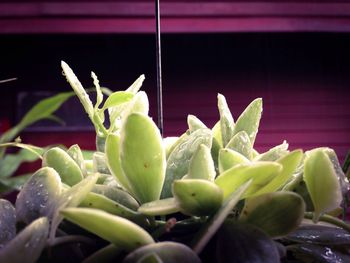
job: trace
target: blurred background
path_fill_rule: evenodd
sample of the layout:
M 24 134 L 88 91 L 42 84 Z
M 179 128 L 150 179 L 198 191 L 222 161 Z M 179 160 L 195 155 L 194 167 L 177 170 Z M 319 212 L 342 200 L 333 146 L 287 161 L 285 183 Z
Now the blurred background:
M 334 147 L 342 162 L 350 146 L 350 3 L 346 1 L 259 0 L 251 1 L 187 1 L 161 0 L 162 63 L 163 67 L 164 136 L 178 136 L 185 131 L 187 114 L 195 115 L 211 128 L 219 118 L 217 107 L 217 92 L 225 95 L 235 119 L 254 98 L 263 97 L 264 109 L 260 130 L 255 147 L 261 152 L 287 140 L 291 149 L 301 148 L 308 149 L 323 146 Z M 85 88 L 92 87 L 91 70 L 96 73 L 102 86 L 115 90 L 124 90 L 141 74 L 147 75 L 143 88 L 149 96 L 152 116 L 157 118 L 154 1 L 99 1 L 95 0 L 73 1 L 64 0 L 50 1 L 13 1 L 0 1 L 0 79 L 17 78 L 17 80 L 0 84 L 0 133 L 14 125 L 35 102 L 47 96 L 71 89 L 61 73 L 60 60 L 66 61 L 73 69 Z M 77 99 L 71 99 L 63 105 L 58 114 L 67 123 L 63 126 L 50 122 L 41 122 L 29 128 L 21 135 L 23 142 L 43 146 L 54 143 L 70 144 L 79 143 L 83 149 L 95 149 L 94 130 Z

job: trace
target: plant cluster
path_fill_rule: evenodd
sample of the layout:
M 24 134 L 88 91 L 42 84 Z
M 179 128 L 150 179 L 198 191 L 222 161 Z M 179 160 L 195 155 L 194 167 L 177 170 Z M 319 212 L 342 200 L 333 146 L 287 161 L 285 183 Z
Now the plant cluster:
M 349 183 L 345 174 L 348 167 L 342 168 L 334 151 L 325 147 L 304 152 L 300 150 L 289 151 L 287 141 L 261 154 L 253 149 L 262 113 L 262 99 L 258 98 L 249 104 L 240 116 L 234 121 L 224 95 L 218 94 L 218 109 L 220 118 L 212 130 L 192 114 L 188 116 L 188 130 L 179 137 L 162 138 L 159 130 L 148 114 L 149 107 L 146 92 L 139 91 L 145 76 L 140 76 L 127 90 L 114 92 L 105 99 L 96 74 L 91 73 L 98 97 L 93 105 L 88 94 L 67 64 L 62 62 L 63 72 L 83 106 L 96 131 L 96 150 L 90 159 L 85 159 L 79 145 L 73 145 L 68 149 L 56 146 L 45 149 L 20 143 L 2 143 L 3 147 L 18 146 L 42 159 L 42 167 L 30 176 L 19 193 L 14 206 L 4 199 L 0 199 L 0 262 L 58 262 L 63 261 L 145 263 L 216 262 L 350 262 L 350 226 L 338 218 L 346 206 Z M 104 124 L 107 115 L 109 119 L 109 127 Z M 40 115 L 40 111 L 36 111 L 34 116 Z

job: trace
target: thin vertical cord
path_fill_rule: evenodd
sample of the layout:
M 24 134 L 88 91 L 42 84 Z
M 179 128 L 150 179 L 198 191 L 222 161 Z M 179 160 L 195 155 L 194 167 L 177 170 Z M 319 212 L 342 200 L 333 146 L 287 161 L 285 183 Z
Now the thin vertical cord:
M 160 13 L 159 0 L 155 0 L 155 5 L 156 27 L 156 57 L 157 79 L 157 97 L 158 119 L 158 127 L 160 130 L 161 135 L 163 135 L 163 108 L 162 87 L 162 78 L 161 57 L 161 47 L 160 26 Z

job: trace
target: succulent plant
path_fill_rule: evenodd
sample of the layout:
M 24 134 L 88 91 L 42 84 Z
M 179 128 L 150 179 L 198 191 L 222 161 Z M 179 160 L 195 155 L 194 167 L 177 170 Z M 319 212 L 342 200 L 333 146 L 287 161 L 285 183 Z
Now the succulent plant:
M 188 130 L 177 138 L 162 138 L 159 130 L 148 114 L 149 107 L 147 96 L 140 88 L 144 79 L 143 74 L 126 91 L 117 91 L 104 98 L 97 76 L 91 72 L 98 99 L 94 105 L 84 88 L 67 64 L 62 62 L 62 70 L 96 129 L 96 150 L 90 159 L 85 159 L 79 146 L 74 144 L 68 149 L 53 147 L 45 149 L 18 143 L 3 143 L 2 147 L 14 145 L 33 151 L 42 159 L 42 168 L 32 174 L 19 193 L 15 206 L 4 199 L 0 200 L 0 262 L 59 262 L 63 260 L 72 262 L 191 262 L 349 262 L 350 228 L 346 222 L 337 218 L 346 204 L 349 183 L 333 150 L 328 148 L 319 148 L 303 153 L 302 149 L 289 151 L 286 141 L 261 154 L 254 147 L 262 112 L 262 99 L 253 100 L 235 122 L 224 95 L 218 94 L 218 110 L 220 117 L 214 128 L 209 128 L 195 116 L 188 115 Z M 108 114 L 110 127 L 105 127 L 105 118 Z

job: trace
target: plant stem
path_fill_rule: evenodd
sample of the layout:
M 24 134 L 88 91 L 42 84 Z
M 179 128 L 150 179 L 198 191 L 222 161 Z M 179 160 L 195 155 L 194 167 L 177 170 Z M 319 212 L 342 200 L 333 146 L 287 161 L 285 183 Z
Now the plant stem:
M 343 221 L 335 217 L 327 215 L 324 215 L 319 218 L 319 221 L 327 222 L 342 228 L 350 232 L 350 225 Z M 309 219 L 313 219 L 314 212 L 305 212 L 304 217 L 304 218 Z

